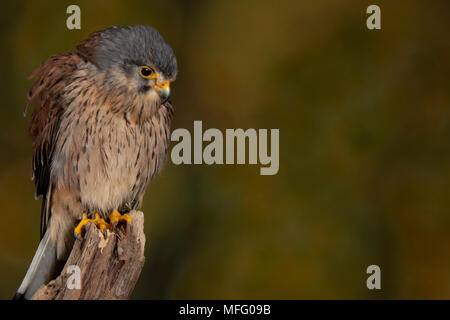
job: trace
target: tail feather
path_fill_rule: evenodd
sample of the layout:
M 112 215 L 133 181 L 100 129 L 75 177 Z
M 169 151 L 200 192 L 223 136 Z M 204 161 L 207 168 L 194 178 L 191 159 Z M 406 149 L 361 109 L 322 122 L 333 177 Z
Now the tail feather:
M 29 268 L 21 285 L 14 296 L 14 300 L 23 299 L 30 299 L 40 286 L 47 283 L 57 275 L 58 269 L 58 262 L 56 254 L 56 249 L 51 240 L 50 241 L 49 230 L 48 228 L 41 240 L 37 250 Z

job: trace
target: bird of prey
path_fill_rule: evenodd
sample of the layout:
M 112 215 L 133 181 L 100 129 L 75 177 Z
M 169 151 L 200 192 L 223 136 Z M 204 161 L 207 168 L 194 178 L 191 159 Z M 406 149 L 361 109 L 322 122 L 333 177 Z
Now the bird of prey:
M 41 285 L 49 281 L 54 275 L 58 262 L 66 260 L 76 237 L 80 237 L 83 226 L 89 222 L 95 223 L 100 230 L 114 229 L 118 223 L 132 223 L 128 211 L 140 208 L 145 190 L 152 179 L 161 169 L 166 157 L 173 109 L 169 99 L 170 83 L 175 80 L 177 73 L 177 61 L 172 49 L 155 29 L 147 26 L 114 26 L 107 29 L 95 32 L 77 46 L 78 52 L 58 54 L 51 57 L 29 76 L 35 79 L 27 95 L 25 111 L 30 105 L 34 106 L 29 128 L 33 147 L 32 168 L 36 194 L 43 197 L 41 217 L 41 242 L 24 279 L 15 297 L 30 298 Z

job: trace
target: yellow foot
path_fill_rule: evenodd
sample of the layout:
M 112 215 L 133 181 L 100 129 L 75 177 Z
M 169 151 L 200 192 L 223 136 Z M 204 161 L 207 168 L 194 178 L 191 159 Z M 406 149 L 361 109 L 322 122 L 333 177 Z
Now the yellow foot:
M 109 217 L 109 221 L 113 231 L 115 231 L 118 224 L 120 222 L 125 221 L 128 226 L 132 227 L 132 219 L 130 215 L 129 214 L 125 214 L 121 215 L 116 209 Z
M 100 230 L 104 235 L 106 238 L 107 234 L 107 229 L 110 227 L 108 223 L 102 218 L 100 216 L 97 212 L 95 218 L 96 219 L 89 219 L 86 214 L 83 214 L 83 218 L 74 230 L 74 235 L 77 239 L 81 239 L 81 234 L 83 227 L 88 224 L 87 223 L 91 222 L 95 224 Z

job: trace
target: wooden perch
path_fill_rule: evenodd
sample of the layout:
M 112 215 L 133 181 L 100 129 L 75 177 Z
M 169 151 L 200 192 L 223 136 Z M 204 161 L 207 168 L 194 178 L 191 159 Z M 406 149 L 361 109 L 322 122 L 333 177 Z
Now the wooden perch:
M 133 227 L 126 230 L 122 239 L 109 231 L 106 239 L 96 226 L 90 223 L 85 227 L 85 234 L 81 240 L 76 240 L 68 259 L 60 275 L 46 285 L 41 286 L 31 299 L 36 300 L 60 300 L 105 299 L 128 299 L 134 288 L 144 264 L 145 259 L 144 255 L 145 237 L 143 229 L 144 220 L 143 213 L 139 211 L 133 211 L 129 213 L 133 220 Z M 75 266 L 79 266 L 81 289 L 73 288 Z

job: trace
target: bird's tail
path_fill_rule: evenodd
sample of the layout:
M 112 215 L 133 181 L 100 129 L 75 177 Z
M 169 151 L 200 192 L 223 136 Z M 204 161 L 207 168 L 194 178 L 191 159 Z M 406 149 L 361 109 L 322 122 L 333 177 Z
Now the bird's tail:
M 24 299 L 30 299 L 40 286 L 47 283 L 54 278 L 57 274 L 59 266 L 56 254 L 56 249 L 51 240 L 49 234 L 50 232 L 48 228 L 41 240 L 37 250 L 22 282 L 13 299 L 15 300 Z

